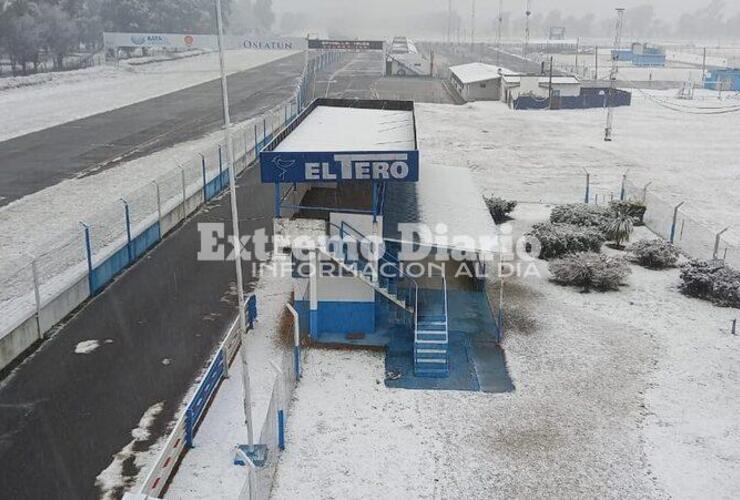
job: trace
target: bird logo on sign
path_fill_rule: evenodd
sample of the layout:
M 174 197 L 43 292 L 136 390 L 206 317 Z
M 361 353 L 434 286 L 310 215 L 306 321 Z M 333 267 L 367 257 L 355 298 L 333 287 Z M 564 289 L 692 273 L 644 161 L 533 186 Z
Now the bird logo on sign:
M 276 157 L 272 162 L 276 168 L 279 172 L 278 176 L 280 180 L 284 180 L 289 170 L 296 164 L 296 160 L 284 160 L 280 157 Z

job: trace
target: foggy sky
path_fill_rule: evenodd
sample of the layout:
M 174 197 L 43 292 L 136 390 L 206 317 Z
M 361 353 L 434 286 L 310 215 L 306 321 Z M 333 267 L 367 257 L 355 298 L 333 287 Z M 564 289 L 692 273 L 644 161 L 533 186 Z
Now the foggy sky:
M 359 16 L 365 14 L 375 15 L 389 10 L 395 15 L 409 15 L 420 10 L 432 11 L 447 10 L 448 0 L 273 0 L 278 12 L 290 11 L 305 12 L 318 11 L 351 11 Z M 672 20 L 687 12 L 692 12 L 709 4 L 711 0 L 531 0 L 533 12 L 545 13 L 557 9 L 565 13 L 572 9 L 585 12 L 592 12 L 598 15 L 610 15 L 617 6 L 627 8 L 650 3 L 654 7 L 658 15 Z M 477 9 L 482 15 L 487 14 L 494 18 L 498 9 L 499 0 L 476 0 Z M 504 0 L 504 11 L 524 13 L 526 0 Z M 453 5 L 461 12 L 470 13 L 472 0 L 453 0 Z M 727 13 L 740 11 L 740 7 L 735 0 L 727 0 Z
M 424 31 L 419 24 L 419 15 L 431 15 L 447 12 L 448 0 L 272 0 L 279 17 L 284 12 L 302 13 L 309 20 L 322 28 L 333 26 L 337 31 L 350 32 L 357 36 L 400 34 L 413 35 Z M 683 13 L 691 13 L 708 5 L 711 0 L 531 0 L 533 13 L 545 16 L 549 11 L 558 10 L 566 17 L 572 15 L 579 18 L 591 12 L 601 19 L 613 16 L 615 7 L 628 8 L 648 4 L 654 6 L 656 15 L 669 23 L 674 23 Z M 476 30 L 481 33 L 492 29 L 498 10 L 499 0 L 476 0 L 477 11 Z M 470 25 L 472 0 L 453 0 L 453 5 L 462 18 L 466 28 Z M 504 0 L 504 12 L 512 12 L 512 17 L 519 18 L 524 16 L 526 0 Z M 740 12 L 740 0 L 725 0 L 726 6 L 724 11 L 727 16 Z

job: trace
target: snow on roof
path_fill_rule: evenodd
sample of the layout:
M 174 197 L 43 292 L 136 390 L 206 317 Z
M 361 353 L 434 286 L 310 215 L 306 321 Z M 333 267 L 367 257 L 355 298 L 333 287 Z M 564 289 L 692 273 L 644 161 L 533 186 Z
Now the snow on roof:
M 502 75 L 502 78 L 504 82 L 509 83 L 520 83 L 521 81 L 521 76 L 519 75 Z
M 416 186 L 418 198 L 419 223 L 428 225 L 433 232 L 438 224 L 444 224 L 448 231 L 446 236 L 451 246 L 462 250 L 475 251 L 479 253 L 497 253 L 498 245 L 493 239 L 499 233 L 468 168 L 462 167 L 446 167 L 435 165 L 427 165 Z M 462 238 L 473 239 L 466 244 Z M 459 238 L 459 244 L 455 244 L 455 238 Z M 423 241 L 429 245 L 434 241 Z
M 551 79 L 553 84 L 579 84 L 581 83 L 579 79 L 573 76 L 555 76 Z M 550 79 L 549 77 L 539 77 L 539 84 L 549 85 Z
M 325 106 L 318 106 L 306 117 L 302 123 L 275 148 L 275 152 L 298 152 L 373 151 L 400 151 L 416 149 L 413 112 Z
M 455 74 L 460 81 L 464 84 L 479 82 L 499 78 L 504 74 L 513 74 L 511 70 L 501 67 L 478 62 L 477 62 L 450 67 L 450 71 Z

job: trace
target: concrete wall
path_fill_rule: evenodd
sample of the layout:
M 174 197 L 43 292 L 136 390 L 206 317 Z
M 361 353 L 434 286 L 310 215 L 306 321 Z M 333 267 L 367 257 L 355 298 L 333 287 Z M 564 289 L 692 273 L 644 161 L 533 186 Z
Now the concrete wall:
M 22 323 L 9 333 L 0 339 L 0 369 L 4 368 L 10 364 L 13 360 L 36 342 L 40 338 L 36 316 L 34 315 Z
M 486 81 L 467 84 L 465 85 L 461 94 L 464 99 L 469 102 L 476 101 L 497 101 L 501 99 L 501 78 L 496 78 Z

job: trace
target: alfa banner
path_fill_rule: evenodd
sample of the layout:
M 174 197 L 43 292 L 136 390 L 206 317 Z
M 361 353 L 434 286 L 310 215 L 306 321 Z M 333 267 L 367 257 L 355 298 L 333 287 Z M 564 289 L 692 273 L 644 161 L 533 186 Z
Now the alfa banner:
M 142 33 L 105 32 L 104 37 L 104 45 L 106 49 L 129 48 L 140 48 L 198 49 L 213 50 L 218 49 L 218 40 L 216 35 L 202 34 Z M 300 38 L 276 38 L 253 36 L 224 35 L 224 41 L 225 49 L 285 50 L 305 50 L 307 46 L 307 40 Z

